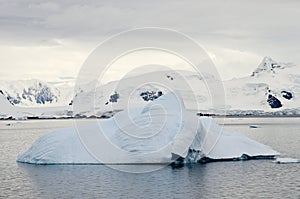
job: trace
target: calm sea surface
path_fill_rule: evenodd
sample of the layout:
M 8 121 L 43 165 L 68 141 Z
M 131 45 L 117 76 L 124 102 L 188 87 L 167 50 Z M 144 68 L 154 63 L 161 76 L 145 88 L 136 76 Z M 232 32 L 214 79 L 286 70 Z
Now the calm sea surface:
M 17 155 L 31 146 L 34 141 L 46 133 L 54 129 L 70 126 L 75 123 L 71 120 L 37 120 L 33 121 L 0 121 L 0 198 L 296 198 L 300 199 L 300 164 L 277 164 L 269 160 L 259 160 L 228 162 L 221 162 L 193 165 L 175 169 L 169 166 L 155 172 L 140 174 L 133 174 L 120 172 L 103 165 L 64 165 L 39 166 L 16 163 Z M 282 157 L 300 158 L 300 118 L 249 118 L 245 119 L 225 119 L 225 130 L 243 133 L 251 138 L 270 146 L 281 153 Z M 260 128 L 249 128 L 251 124 Z

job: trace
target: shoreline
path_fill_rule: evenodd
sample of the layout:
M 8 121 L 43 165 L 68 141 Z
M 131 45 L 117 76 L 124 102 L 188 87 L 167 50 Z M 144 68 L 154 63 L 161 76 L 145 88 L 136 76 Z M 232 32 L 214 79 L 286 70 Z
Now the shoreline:
M 210 117 L 217 118 L 297 118 L 299 117 L 300 119 L 300 115 L 214 115 L 216 116 L 212 116 Z
M 7 118 L 0 118 L 0 121 L 26 121 L 45 120 L 87 120 L 104 119 L 108 119 L 112 117 L 69 117 L 47 118 L 30 117 L 25 119 Z M 205 117 L 220 118 L 300 118 L 300 115 L 204 115 Z M 199 116 L 201 115 L 197 114 L 199 117 L 203 117 L 203 115 Z

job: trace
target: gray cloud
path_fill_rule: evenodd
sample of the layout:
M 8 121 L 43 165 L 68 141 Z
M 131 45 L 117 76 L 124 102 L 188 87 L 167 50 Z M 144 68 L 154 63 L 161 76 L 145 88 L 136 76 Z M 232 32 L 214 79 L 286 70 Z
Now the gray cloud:
M 300 64 L 300 58 L 298 54 L 300 50 L 300 22 L 299 1 L 290 0 L 284 1 L 277 0 L 251 1 L 239 1 L 235 0 L 219 1 L 176 1 L 172 0 L 160 1 L 156 0 L 150 1 L 133 0 L 125 1 L 120 0 L 90 1 L 86 0 L 64 1 L 55 0 L 50 2 L 46 2 L 38 0 L 28 0 L 20 1 L 12 0 L 8 1 L 0 0 L 0 36 L 1 54 L 5 53 L 5 47 L 20 46 L 34 47 L 41 46 L 52 48 L 57 51 L 58 45 L 61 53 L 81 53 L 83 58 L 100 42 L 113 34 L 132 28 L 150 26 L 170 28 L 180 31 L 194 38 L 213 55 L 223 77 L 228 78 L 247 74 L 256 67 L 262 57 L 268 55 L 280 61 L 290 61 Z M 2 67 L 9 65 L 20 65 L 17 60 L 8 60 L 4 63 L 0 63 Z M 61 65 L 68 63 L 66 67 L 71 67 L 70 58 L 66 56 L 68 60 L 62 60 Z M 74 63 L 74 67 L 78 69 L 81 63 Z M 36 65 L 40 65 L 44 61 L 40 61 Z

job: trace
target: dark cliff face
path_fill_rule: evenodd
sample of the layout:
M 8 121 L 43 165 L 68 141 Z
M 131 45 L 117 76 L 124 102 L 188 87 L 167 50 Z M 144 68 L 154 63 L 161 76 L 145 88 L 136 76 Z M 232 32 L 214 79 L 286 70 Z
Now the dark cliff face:
M 282 107 L 282 105 L 279 99 L 278 99 L 274 96 L 270 94 L 269 93 L 267 101 L 269 104 L 271 108 L 278 108 Z

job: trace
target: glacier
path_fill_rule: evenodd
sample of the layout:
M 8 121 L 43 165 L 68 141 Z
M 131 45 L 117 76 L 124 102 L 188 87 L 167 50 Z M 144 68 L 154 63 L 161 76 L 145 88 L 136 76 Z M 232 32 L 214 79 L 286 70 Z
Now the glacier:
M 72 127 L 58 130 L 49 133 L 43 136 L 32 145 L 29 149 L 18 156 L 17 162 L 35 164 L 148 164 L 169 164 L 180 160 L 184 163 L 196 163 L 205 160 L 236 160 L 260 157 L 271 158 L 279 154 L 270 147 L 250 139 L 242 134 L 227 132 L 210 117 L 199 117 L 195 114 L 190 112 L 185 109 L 183 101 L 175 93 L 167 93 L 144 106 L 136 107 L 132 107 L 118 113 L 109 119 L 91 121 L 83 126 L 78 119 L 77 124 Z

